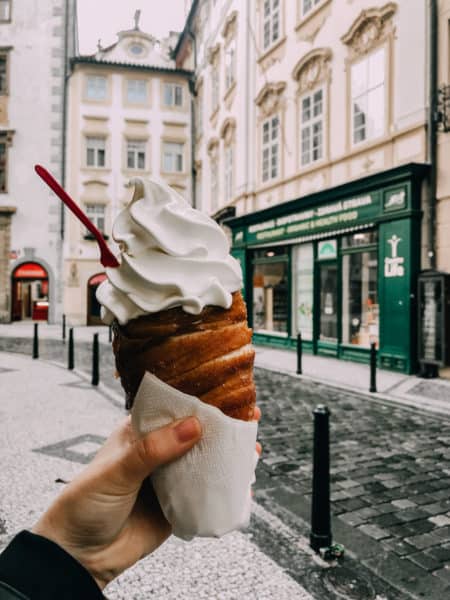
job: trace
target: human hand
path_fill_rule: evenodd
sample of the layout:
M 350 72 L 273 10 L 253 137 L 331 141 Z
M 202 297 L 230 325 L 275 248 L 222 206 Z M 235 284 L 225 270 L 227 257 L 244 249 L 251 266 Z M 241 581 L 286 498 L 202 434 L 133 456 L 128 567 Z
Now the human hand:
M 162 544 L 171 535 L 171 527 L 163 515 L 148 477 L 158 467 L 182 456 L 198 442 L 201 436 L 201 425 L 194 416 L 170 424 L 137 440 L 128 417 L 107 440 L 94 459 L 62 492 L 33 528 L 33 532 L 52 540 L 69 553 L 88 570 L 102 589 L 122 572 Z

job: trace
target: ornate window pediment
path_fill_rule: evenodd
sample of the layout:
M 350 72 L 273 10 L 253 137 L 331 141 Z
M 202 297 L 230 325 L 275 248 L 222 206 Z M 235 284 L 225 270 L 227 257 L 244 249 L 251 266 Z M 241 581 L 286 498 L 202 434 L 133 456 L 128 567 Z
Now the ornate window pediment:
M 226 19 L 222 31 L 222 35 L 225 39 L 227 41 L 233 37 L 236 33 L 237 21 L 237 13 L 235 9 Z
M 295 67 L 292 73 L 293 78 L 298 81 L 300 94 L 315 87 L 320 83 L 330 78 L 331 74 L 329 63 L 332 57 L 332 51 L 328 48 L 314 49 L 301 58 Z
M 233 117 L 228 117 L 224 122 L 220 130 L 220 136 L 224 141 L 225 145 L 229 145 L 233 142 L 236 126 L 236 121 Z
M 341 37 L 342 42 L 348 46 L 353 55 L 360 55 L 368 53 L 373 47 L 387 36 L 392 30 L 392 17 L 395 13 L 397 9 L 397 3 L 390 2 L 380 8 L 371 8 L 363 10 L 345 35 Z
M 286 86 L 286 82 L 281 82 L 275 83 L 267 83 L 261 90 L 255 100 L 256 104 L 260 109 L 265 117 L 273 113 L 280 107 L 282 94 Z

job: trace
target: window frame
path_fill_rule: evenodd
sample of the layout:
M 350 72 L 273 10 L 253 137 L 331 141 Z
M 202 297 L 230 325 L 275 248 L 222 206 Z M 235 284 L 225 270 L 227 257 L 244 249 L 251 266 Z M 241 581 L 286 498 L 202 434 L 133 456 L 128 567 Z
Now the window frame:
M 84 201 L 84 207 L 86 214 L 92 222 L 102 234 L 105 237 L 106 223 L 106 204 L 97 201 Z M 98 216 L 96 212 L 93 213 L 90 209 L 95 208 L 101 208 L 101 216 Z M 89 230 L 85 229 L 84 237 L 90 238 L 93 236 Z M 103 219 L 103 227 L 100 226 L 99 221 Z
M 5 59 L 5 89 L 2 91 L 0 86 L 0 96 L 8 96 L 10 91 L 9 86 L 9 80 L 10 60 L 10 56 L 9 49 L 1 48 L 0 46 L 0 59 L 3 58 Z
M 8 17 L 6 18 L 1 18 L 1 12 L 0 15 L 0 23 L 10 23 L 12 19 L 11 20 L 12 8 L 12 0 L 1 0 L 0 3 L 8 7 Z
M 91 169 L 103 169 L 107 168 L 107 159 L 106 136 L 94 135 L 85 135 L 85 159 L 84 163 L 86 168 Z M 98 148 L 95 144 L 89 148 L 89 142 L 94 140 L 97 141 L 101 140 L 103 143 L 103 147 Z M 94 154 L 94 164 L 89 164 L 89 150 L 93 150 Z M 99 164 L 100 151 L 103 151 L 103 164 Z
M 327 84 L 324 82 L 302 94 L 299 98 L 299 162 L 300 168 L 306 168 L 319 163 L 326 159 L 326 140 L 327 130 L 326 125 L 328 105 L 327 90 Z M 314 148 L 314 125 L 321 122 L 321 157 L 314 159 L 312 155 Z M 306 129 L 310 130 L 309 160 L 304 163 L 303 134 Z M 320 118 L 314 115 L 314 98 L 320 91 L 322 95 L 322 99 L 321 103 L 322 107 Z M 310 100 L 310 106 L 311 116 L 305 125 L 303 114 L 303 102 L 309 98 Z
M 126 138 L 125 155 L 125 168 L 126 170 L 143 172 L 147 170 L 147 141 L 142 139 Z M 140 168 L 139 163 L 140 154 L 143 154 L 143 166 Z M 133 166 L 130 166 L 129 161 L 131 152 L 133 155 Z M 130 150 L 130 145 L 134 145 L 141 147 L 139 148 L 135 148 Z
M 279 112 L 277 112 L 263 120 L 261 123 L 261 180 L 263 185 L 276 180 L 280 177 L 281 163 L 280 149 L 281 133 L 281 117 Z M 273 171 L 272 167 L 273 165 L 274 143 L 272 142 L 273 136 L 273 119 L 277 119 L 276 153 L 276 175 L 270 175 Z M 265 161 L 264 155 L 266 150 L 268 150 L 267 163 L 268 173 L 266 178 L 264 173 L 265 169 L 264 165 Z M 266 124 L 269 124 L 268 129 L 268 141 L 264 143 L 264 128 Z
M 87 73 L 85 77 L 84 101 L 91 102 L 105 102 L 108 100 L 109 88 L 108 76 L 103 74 Z M 103 79 L 105 82 L 105 92 L 104 97 L 100 98 L 96 97 L 89 97 L 89 80 L 91 79 L 98 79 L 96 80 Z
M 282 39 L 282 9 L 281 4 L 282 0 L 262 0 L 262 6 L 261 17 L 262 25 L 261 38 L 263 51 L 264 53 L 268 51 Z M 277 17 L 278 36 L 273 40 L 274 21 L 275 15 Z M 265 15 L 267 2 L 269 5 L 269 12 Z M 266 30 L 267 30 L 269 39 L 266 45 Z M 273 6 L 275 2 L 277 2 L 277 7 Z
M 312 2 L 311 6 L 312 7 L 305 11 L 304 5 L 307 0 L 300 0 L 300 14 L 302 19 L 303 19 L 307 17 L 315 11 L 320 5 L 326 1 L 327 0 L 308 0 Z
M 8 180 L 9 152 L 9 148 L 10 144 L 8 138 L 8 132 L 0 132 L 0 147 L 3 146 L 4 148 L 3 152 L 0 152 L 0 173 L 3 172 L 3 176 L 0 176 L 0 190 L 0 194 L 8 193 Z M 1 185 L 2 178 L 3 180 L 3 185 Z
M 224 146 L 224 196 L 225 202 L 229 202 L 233 199 L 234 189 L 234 150 L 233 145 L 234 144 L 230 143 Z
M 350 131 L 350 148 L 356 148 L 362 145 L 376 141 L 386 135 L 389 104 L 388 106 L 389 69 L 388 65 L 389 47 L 384 43 L 371 49 L 371 51 L 351 62 L 349 69 Z M 379 52 L 383 52 L 383 79 L 381 84 L 377 84 L 370 87 L 369 81 L 363 93 L 360 93 L 357 97 L 353 92 L 353 69 L 358 65 L 367 62 L 366 71 L 370 72 L 370 60 Z M 382 88 L 383 96 L 382 131 L 377 134 L 369 135 L 369 126 L 370 120 L 368 99 L 370 92 Z M 360 112 L 367 117 L 364 127 L 366 132 L 364 138 L 355 142 L 355 113 L 354 106 L 357 100 L 365 97 L 367 104 L 366 112 Z
M 183 109 L 185 101 L 184 97 L 185 95 L 184 91 L 184 87 L 181 83 L 164 81 L 162 88 L 162 103 L 165 108 L 176 109 Z M 171 102 L 169 103 L 166 102 L 166 90 L 171 88 Z M 176 103 L 176 95 L 177 87 L 180 91 L 181 95 L 181 103 L 179 104 Z
M 218 154 L 216 154 L 210 158 L 210 182 L 211 204 L 210 209 L 212 214 L 217 210 L 219 203 L 220 184 L 219 177 L 219 158 Z
M 167 140 L 162 140 L 162 151 L 161 155 L 162 165 L 162 172 L 170 174 L 185 174 L 185 142 L 177 140 L 169 140 L 165 139 Z M 166 148 L 167 145 L 177 145 L 181 147 L 181 153 L 178 155 L 172 155 L 172 160 L 174 160 L 174 156 L 181 156 L 181 169 L 174 169 L 172 168 L 166 169 L 166 155 L 168 154 Z M 175 158 L 175 166 L 177 158 Z
M 127 104 L 137 105 L 138 106 L 147 105 L 149 101 L 149 81 L 145 79 L 141 78 L 135 78 L 127 77 L 125 81 L 125 97 Z M 145 97 L 142 99 L 134 100 L 130 98 L 130 89 L 129 85 L 132 83 L 140 83 L 144 85 Z

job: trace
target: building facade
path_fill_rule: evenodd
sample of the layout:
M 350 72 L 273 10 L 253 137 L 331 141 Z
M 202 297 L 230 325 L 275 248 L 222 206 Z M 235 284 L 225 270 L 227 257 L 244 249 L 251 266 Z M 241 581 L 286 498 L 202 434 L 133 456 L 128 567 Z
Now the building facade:
M 161 42 L 140 30 L 137 15 L 134 29 L 119 32 L 117 42 L 108 48 L 100 48 L 94 56 L 78 56 L 73 59 L 69 88 L 68 149 L 68 191 L 79 203 L 107 240 L 113 251 L 118 251 L 111 237 L 112 224 L 116 215 L 130 200 L 129 182 L 134 177 L 154 177 L 163 179 L 190 202 L 191 198 L 191 172 L 189 71 L 177 68 L 170 56 L 170 47 L 175 45 L 179 34 L 173 34 Z M 64 259 L 64 278 L 65 288 L 64 311 L 70 324 L 97 324 L 100 320 L 100 308 L 95 295 L 96 289 L 105 277 L 104 270 L 99 261 L 99 253 L 96 241 L 70 213 L 67 217 L 67 231 Z
M 426 3 L 419 0 L 388 2 L 357 0 L 345 3 L 337 0 L 251 0 L 244 2 L 212 0 L 193 4 L 177 48 L 179 65 L 188 60 L 196 66 L 196 134 L 195 157 L 198 206 L 219 218 L 234 211 L 235 217 L 225 222 L 232 230 L 233 252 L 241 262 L 245 277 L 245 293 L 255 342 L 288 347 L 294 345 L 300 332 L 306 348 L 316 353 L 363 361 L 368 360 L 371 342 L 378 346 L 380 366 L 411 373 L 417 369 L 417 277 L 420 270 L 429 266 L 427 179 L 429 175 L 427 139 L 428 101 L 428 19 Z M 236 81 L 230 86 L 229 72 L 235 73 Z
M 44 319 L 53 322 L 60 316 L 62 307 L 62 240 L 63 232 L 62 211 L 54 195 L 36 176 L 33 168 L 36 163 L 44 164 L 59 180 L 64 180 L 64 143 L 65 77 L 68 58 L 76 51 L 76 22 L 75 1 L 51 0 L 30 3 L 25 0 L 1 0 L 0 5 L 0 322 L 25 319 Z

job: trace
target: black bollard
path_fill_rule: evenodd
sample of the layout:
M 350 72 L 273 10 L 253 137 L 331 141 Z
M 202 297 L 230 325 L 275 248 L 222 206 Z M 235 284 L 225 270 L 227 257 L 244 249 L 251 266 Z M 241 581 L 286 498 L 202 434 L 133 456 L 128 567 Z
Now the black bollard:
M 39 357 L 39 350 L 38 329 L 38 323 L 34 323 L 33 347 L 32 358 L 34 359 L 38 359 Z
M 112 325 L 109 325 L 108 328 L 108 338 L 109 342 L 112 342 Z
M 330 470 L 329 447 L 329 409 L 323 405 L 318 405 L 314 411 L 314 436 L 313 459 L 313 480 L 311 522 L 310 545 L 314 551 L 319 552 L 321 548 L 329 548 L 332 543 L 332 539 L 330 509 Z
M 370 386 L 369 390 L 372 394 L 377 392 L 376 381 L 377 356 L 377 352 L 375 343 L 373 341 L 370 346 Z
M 62 316 L 62 338 L 65 342 L 66 336 L 66 317 L 64 313 Z
M 73 328 L 69 328 L 69 334 L 68 355 L 68 369 L 73 371 L 74 367 L 74 345 Z
M 296 373 L 298 374 L 302 374 L 302 339 L 301 334 L 299 331 L 297 338 L 297 369 Z
M 91 382 L 93 386 L 97 386 L 99 382 L 99 342 L 98 338 L 99 336 L 97 332 L 93 336 L 93 342 L 92 365 L 92 380 Z

